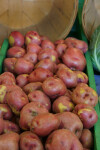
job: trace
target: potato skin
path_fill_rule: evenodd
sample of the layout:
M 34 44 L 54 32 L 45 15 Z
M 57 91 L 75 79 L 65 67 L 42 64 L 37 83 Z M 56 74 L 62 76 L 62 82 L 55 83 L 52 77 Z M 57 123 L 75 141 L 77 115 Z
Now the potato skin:
M 49 77 L 53 76 L 53 73 L 47 69 L 42 68 L 38 68 L 36 69 L 29 75 L 28 80 L 30 82 L 42 82 Z
M 67 88 L 72 88 L 77 86 L 77 75 L 74 73 L 75 72 L 70 69 L 66 67 L 67 68 L 62 68 L 61 70 L 61 68 L 56 72 L 58 73 L 56 73 L 59 78 L 66 84 Z
M 28 76 L 30 75 L 26 74 L 20 74 L 22 75 L 18 75 L 16 79 L 16 84 L 20 87 L 22 88 L 23 87 L 27 84 L 28 84 Z
M 0 118 L 7 119 L 5 120 L 10 120 L 11 119 L 13 115 L 11 110 L 9 106 L 6 104 L 0 104 Z
M 23 58 L 27 60 L 28 61 L 29 61 L 34 64 L 38 63 L 37 62 L 37 54 L 33 52 L 29 52 L 25 54 Z
M 58 97 L 53 103 L 52 108 L 53 112 L 58 113 L 66 111 L 73 111 L 74 107 L 74 105 L 70 100 L 70 98 L 65 96 L 60 96 L 62 97 Z
M 26 60 L 23 58 L 18 58 L 16 63 L 15 66 L 15 72 L 17 75 L 24 74 L 28 74 L 32 72 L 34 68 L 34 65 L 30 62 Z
M 29 102 L 27 96 L 22 90 L 18 89 L 14 90 L 8 93 L 7 96 L 7 102 L 14 114 L 19 115 L 20 112 L 24 105 L 25 105 Z
M 58 44 L 56 48 L 56 52 L 58 53 L 58 57 L 61 58 L 64 53 L 65 53 L 67 46 L 66 44 Z
M 81 120 L 83 124 L 84 128 L 91 129 L 89 128 L 93 127 L 96 122 L 97 122 L 98 118 L 97 114 L 94 108 L 91 106 L 87 104 L 77 104 L 75 107 L 73 112 L 78 115 L 78 116 Z
M 58 129 L 60 123 L 58 119 L 54 114 L 50 113 L 46 113 L 44 114 L 40 114 L 33 118 L 32 122 L 31 123 L 30 129 L 31 131 L 39 136 L 43 136 L 42 137 L 46 136 L 52 132 L 54 130 Z
M 26 48 L 28 53 L 34 53 L 38 54 L 42 48 L 38 45 L 34 43 L 30 43 L 26 46 L 28 47 Z
M 42 68 L 47 69 L 54 73 L 56 72 L 57 67 L 55 63 L 49 59 L 44 59 L 40 61 L 35 65 L 35 68 Z
M 28 94 L 36 90 L 38 90 L 42 89 L 42 83 L 40 82 L 31 82 L 33 83 L 29 83 L 23 87 L 24 92 L 27 94 Z
M 63 129 L 67 129 L 74 133 L 79 139 L 80 137 L 83 129 L 83 125 L 79 117 L 75 114 L 71 112 L 63 112 L 61 113 L 57 113 L 56 115 L 59 120 L 60 120 L 60 124 L 59 128 L 61 129 L 65 128 Z
M 29 131 L 25 131 L 27 132 L 22 132 L 24 133 L 20 134 L 20 150 L 30 150 L 28 149 L 35 150 L 44 150 L 43 146 L 38 136 L 35 134 Z
M 88 104 L 93 107 L 95 107 L 98 101 L 98 96 L 94 89 L 93 89 L 86 84 L 84 83 L 82 83 L 78 85 L 77 86 L 73 91 L 72 96 L 72 101 L 76 104 L 83 103 L 84 104 Z
M 7 57 L 13 58 L 11 57 L 18 58 L 23 57 L 25 54 L 25 49 L 18 46 L 14 46 L 10 48 L 9 48 L 7 52 Z
M 17 62 L 17 58 L 5 58 L 4 61 L 4 71 L 6 72 L 10 72 L 15 74 L 15 70 L 14 70 L 16 62 Z
M 93 146 L 93 137 L 92 132 L 88 129 L 83 129 L 80 139 L 80 141 L 82 144 L 84 148 L 91 149 Z
M 88 77 L 84 72 L 78 71 L 73 71 L 76 73 L 77 77 L 77 82 L 79 83 L 83 83 L 87 84 L 88 82 Z
M 51 103 L 49 97 L 43 92 L 39 90 L 36 90 L 28 94 L 28 97 L 29 101 L 33 102 L 37 101 L 35 102 L 39 102 L 43 105 L 48 109 L 49 112 L 51 108 Z
M 53 44 L 54 43 L 47 39 L 45 40 L 43 40 L 41 44 L 42 49 L 47 49 L 47 48 L 51 49 L 55 49 L 55 45 Z
M 8 85 L 15 85 L 16 83 L 16 82 L 15 78 L 13 74 L 9 72 L 5 72 L 1 74 L 0 77 L 0 86 L 1 84 Z
M 29 130 L 30 128 L 31 122 L 35 116 L 37 116 L 39 114 L 43 113 L 47 113 L 48 111 L 43 105 L 38 102 L 31 102 L 29 103 L 23 107 L 23 108 L 20 113 L 20 117 L 19 124 L 21 128 L 21 129 L 25 130 Z
M 13 133 L 9 133 L 1 135 L 0 136 L 0 150 L 12 150 L 10 149 L 15 150 L 19 150 L 19 143 L 18 145 L 19 141 L 19 135 L 17 133 L 11 132 Z
M 83 41 L 72 37 L 67 37 L 69 38 L 66 38 L 64 42 L 68 47 L 72 47 L 80 49 L 84 54 L 88 49 L 88 46 L 86 42 Z
M 85 57 L 82 52 L 78 49 L 74 48 L 68 48 L 62 57 L 62 60 L 64 64 L 68 66 L 71 70 L 75 70 L 82 71 L 84 70 L 86 65 L 86 61 Z
M 83 150 L 82 144 L 80 142 L 74 134 L 70 131 L 66 129 L 61 129 L 57 130 L 51 133 L 48 137 L 45 145 L 45 149 L 48 150 L 67 150 L 65 149 L 69 150 L 73 149 L 74 150 Z

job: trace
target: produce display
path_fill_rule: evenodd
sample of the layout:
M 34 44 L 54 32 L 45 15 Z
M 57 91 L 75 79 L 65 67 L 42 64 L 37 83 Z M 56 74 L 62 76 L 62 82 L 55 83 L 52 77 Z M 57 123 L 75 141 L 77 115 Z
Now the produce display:
M 65 40 L 61 39 L 54 42 L 50 41 L 48 37 L 39 34 L 35 31 L 29 31 L 23 36 L 20 32 L 16 31 L 12 31 L 8 37 L 9 41 L 9 48 L 7 52 L 7 59 L 6 57 L 3 64 L 4 72 L 0 76 L 0 150 L 56 150 L 91 150 L 93 147 L 93 135 L 92 131 L 93 127 L 98 120 L 98 116 L 94 108 L 98 102 L 98 96 L 94 89 L 90 88 L 88 84 L 88 77 L 85 72 L 86 64 L 86 60 L 84 54 L 88 49 L 88 45 L 84 41 L 71 37 L 66 38 Z

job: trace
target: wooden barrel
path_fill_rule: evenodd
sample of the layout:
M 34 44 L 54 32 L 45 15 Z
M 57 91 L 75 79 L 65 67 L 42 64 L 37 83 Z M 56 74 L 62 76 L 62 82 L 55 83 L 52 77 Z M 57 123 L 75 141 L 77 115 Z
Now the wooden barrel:
M 82 23 L 85 34 L 89 41 L 91 38 L 91 36 L 94 31 L 100 24 L 100 0 L 85 0 L 82 13 Z
M 10 32 L 16 30 L 17 30 L 24 34 L 28 31 L 30 30 L 34 30 L 38 32 L 39 32 L 39 34 L 48 36 L 52 41 L 54 41 L 58 39 L 64 38 L 67 36 L 71 29 L 75 20 L 77 12 L 78 6 L 78 0 L 0 0 L 0 42 L 6 38 L 7 38 Z

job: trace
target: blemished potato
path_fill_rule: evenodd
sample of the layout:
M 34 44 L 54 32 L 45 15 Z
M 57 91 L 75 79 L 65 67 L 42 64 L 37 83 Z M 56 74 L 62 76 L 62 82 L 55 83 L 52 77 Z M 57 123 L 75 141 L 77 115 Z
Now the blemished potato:
M 31 43 L 27 45 L 27 49 L 26 47 L 28 53 L 34 53 L 38 54 L 42 48 L 38 45 L 34 43 L 35 44 Z
M 26 131 L 20 134 L 20 145 L 19 143 L 20 147 L 19 145 L 20 149 L 21 150 L 30 150 L 28 149 L 33 150 L 44 150 L 43 146 L 41 141 L 37 135 L 29 131 Z
M 7 72 L 15 73 L 15 70 L 14 70 L 16 62 L 17 62 L 17 58 L 5 58 L 4 61 L 4 71 Z
M 48 109 L 49 112 L 51 108 L 51 103 L 49 97 L 43 92 L 39 90 L 36 90 L 28 94 L 28 97 L 29 101 L 34 102 L 39 102 L 43 105 Z
M 11 119 L 13 115 L 11 110 L 9 106 L 6 104 L 0 104 L 0 118 L 7 119 L 5 120 L 10 120 Z
M 52 105 L 52 109 L 54 113 L 59 113 L 67 111 L 67 112 L 70 111 L 70 112 L 73 111 L 74 107 L 74 105 L 70 100 L 70 98 L 65 96 L 60 96 L 62 97 L 59 97 L 54 101 Z
M 40 61 L 35 65 L 34 69 L 35 68 L 42 68 L 47 69 L 54 73 L 56 72 L 57 66 L 54 62 L 49 59 L 44 59 Z
M 54 130 L 58 129 L 60 122 L 56 116 L 54 114 L 50 113 L 46 113 L 44 114 L 40 114 L 33 118 L 32 122 L 31 123 L 30 129 L 31 131 L 39 136 L 43 136 L 42 137 L 46 136 L 52 132 Z
M 80 139 L 81 144 L 82 142 L 83 147 L 89 149 L 93 148 L 93 137 L 92 132 L 88 129 L 83 129 Z
M 3 134 L 4 128 L 4 122 L 3 118 L 0 118 L 0 135 Z
M 76 104 L 82 103 L 87 104 L 88 104 L 93 107 L 95 107 L 98 101 L 98 96 L 95 90 L 90 87 L 86 84 L 84 83 L 80 83 L 82 84 L 77 85 L 75 89 L 73 90 L 72 97 L 72 101 Z
M 75 48 L 68 48 L 62 57 L 62 60 L 65 65 L 67 65 L 67 68 L 68 66 L 71 70 L 75 70 L 82 71 L 84 70 L 86 65 L 86 61 L 85 57 L 81 51 L 79 49 Z
M 28 84 L 28 76 L 30 75 L 26 74 L 20 74 L 22 75 L 18 75 L 16 78 L 16 84 L 20 87 L 22 88 L 23 87 L 27 84 Z
M 55 49 L 58 54 L 58 56 L 60 59 L 65 52 L 67 47 L 67 45 L 66 44 L 58 44 L 56 48 L 57 49 Z
M 61 69 L 69 69 L 65 64 L 61 63 L 60 62 L 57 66 L 57 71 L 59 71 Z
M 38 68 L 36 69 L 29 75 L 28 80 L 30 82 L 42 82 L 49 77 L 52 77 L 53 75 L 53 73 L 47 69 L 42 68 Z
M 12 122 L 7 120 L 3 120 L 4 130 L 3 128 L 3 133 L 9 133 L 14 132 L 19 133 L 20 131 L 19 126 L 16 124 Z
M 25 35 L 25 44 L 27 45 L 31 43 L 39 45 L 41 44 L 41 38 L 39 34 L 35 31 L 28 31 Z
M 18 58 L 16 63 L 15 66 L 14 70 L 15 68 L 15 72 L 17 75 L 24 74 L 28 74 L 32 72 L 34 68 L 34 64 L 28 61 L 23 58 Z
M 72 37 L 67 37 L 69 38 L 66 38 L 64 42 L 68 47 L 72 47 L 80 49 L 84 54 L 88 49 L 88 46 L 86 42 L 82 40 L 77 39 Z
M 73 71 L 76 73 L 77 77 L 77 82 L 80 83 L 86 83 L 87 85 L 88 81 L 88 77 L 84 72 L 80 71 Z
M 54 43 L 56 47 L 58 44 L 64 44 L 64 40 L 62 39 L 58 40 L 57 39 Z
M 33 52 L 29 52 L 25 54 L 23 58 L 27 60 L 28 61 L 29 61 L 34 64 L 38 63 L 37 62 L 37 54 Z
M 8 133 L 1 135 L 0 136 L 0 150 L 12 150 L 10 149 L 15 150 L 19 150 L 19 135 L 17 133 L 11 132 L 13 133 Z
M 28 94 L 36 90 L 41 90 L 42 88 L 42 83 L 40 82 L 31 82 L 33 83 L 29 83 L 23 87 L 24 92 L 27 94 Z
M 49 58 L 50 60 L 56 63 L 57 63 L 58 57 L 58 55 L 56 51 L 52 49 L 46 48 L 48 49 L 44 49 L 39 52 L 38 57 L 39 62 L 40 60 Z
M 7 94 L 7 103 L 10 107 L 13 113 L 17 115 L 19 115 L 20 112 L 24 105 L 25 105 L 29 102 L 28 99 L 27 95 L 24 93 L 25 92 L 20 89 L 16 89 L 16 90 L 11 91 L 8 93 Z
M 27 104 L 23 107 L 23 108 L 20 113 L 20 117 L 19 124 L 21 128 L 21 129 L 25 130 L 29 130 L 30 128 L 31 123 L 34 117 L 38 115 L 38 114 L 47 113 L 48 113 L 48 111 L 45 107 L 45 105 L 44 107 L 41 103 L 37 102 L 31 102 Z
M 42 86 L 43 91 L 51 98 L 53 98 L 53 99 L 63 95 L 65 94 L 67 89 L 65 84 L 64 84 L 62 80 L 56 77 L 51 77 L 47 78 L 43 83 Z
M 58 118 L 60 122 L 60 124 L 59 128 L 61 129 L 65 128 L 63 129 L 67 129 L 74 133 L 79 139 L 80 137 L 83 129 L 83 125 L 82 122 L 79 117 L 75 114 L 71 112 L 63 112 L 61 113 L 57 113 L 56 115 Z
M 4 84 L 5 85 L 15 85 L 16 83 L 15 77 L 12 73 L 8 72 L 5 72 L 1 74 L 0 77 L 0 85 Z
M 94 125 L 97 121 L 98 120 L 98 116 L 94 108 L 91 106 L 87 104 L 77 104 L 75 107 L 73 112 L 78 115 L 78 116 L 81 120 L 83 124 L 84 128 L 90 129 L 90 128 L 94 126 Z
M 51 133 L 48 137 L 46 141 L 45 148 L 47 150 L 83 150 L 82 144 L 80 142 L 76 136 L 70 131 L 66 129 L 60 129 L 58 130 L 57 130 Z
M 71 102 L 72 102 L 72 91 L 68 89 L 67 90 L 64 96 L 65 96 L 69 97 Z
M 11 57 L 18 58 L 23 57 L 25 54 L 25 49 L 18 46 L 14 46 L 10 48 L 9 48 L 7 52 L 7 57 L 13 58 Z
M 77 76 L 75 72 L 68 68 L 62 68 L 61 70 L 61 68 L 57 71 L 56 75 L 64 82 L 67 87 L 68 88 L 72 88 L 76 87 L 77 83 Z
M 51 49 L 55 49 L 55 45 L 53 44 L 54 43 L 49 40 L 43 40 L 41 44 L 42 49 L 47 49 L 47 48 Z

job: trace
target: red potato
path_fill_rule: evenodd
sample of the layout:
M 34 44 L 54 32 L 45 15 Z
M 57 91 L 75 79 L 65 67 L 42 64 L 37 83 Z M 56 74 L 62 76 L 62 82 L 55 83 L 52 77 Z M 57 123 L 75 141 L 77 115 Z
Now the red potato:
M 49 135 L 46 142 L 45 147 L 46 150 L 83 150 L 83 149 L 82 145 L 78 139 L 73 133 L 66 129 L 60 129 L 55 131 Z
M 7 85 L 15 85 L 16 83 L 16 82 L 15 78 L 13 74 L 9 72 L 5 72 L 1 74 L 0 77 L 0 85 L 4 84 Z
M 19 150 L 19 135 L 17 133 L 11 132 L 13 133 L 9 133 L 1 135 L 0 136 L 0 150 L 12 150 L 10 149 L 15 150 Z
M 38 115 L 39 114 L 43 114 L 41 113 L 45 114 L 43 113 L 48 113 L 48 111 L 41 103 L 37 102 L 31 102 L 29 103 L 23 107 L 23 108 L 20 113 L 20 117 L 19 124 L 21 128 L 21 129 L 25 130 L 29 130 L 30 128 L 31 123 L 34 117 Z
M 56 72 L 57 66 L 56 64 L 49 59 L 44 59 L 40 61 L 35 65 L 34 69 L 35 68 L 42 68 L 47 69 L 54 73 Z
M 40 82 L 32 82 L 34 83 L 30 83 L 24 86 L 23 89 L 26 94 L 28 94 L 36 90 L 41 90 L 42 88 L 42 83 Z
M 62 39 L 56 41 L 53 43 L 57 46 L 59 44 L 64 44 L 64 40 Z
M 64 96 L 65 96 L 69 97 L 71 102 L 72 102 L 72 91 L 68 89 L 67 90 Z
M 87 85 L 88 81 L 88 77 L 84 72 L 78 71 L 73 71 L 76 73 L 77 77 L 77 82 L 80 83 L 86 83 Z
M 51 108 L 51 103 L 49 98 L 46 94 L 39 90 L 36 90 L 28 94 L 28 97 L 29 101 L 34 102 L 39 102 L 46 107 L 49 112 Z
M 1 118 L 9 120 L 11 119 L 13 115 L 11 110 L 9 106 L 6 104 L 0 104 L 0 118 Z
M 67 45 L 66 44 L 58 44 L 56 48 L 57 49 L 55 49 L 58 54 L 58 56 L 60 59 L 65 52 L 67 47 Z
M 98 120 L 98 116 L 94 108 L 87 104 L 80 104 L 76 105 L 73 112 L 78 115 L 78 116 L 81 120 L 83 124 L 84 128 L 90 129 L 91 128 L 92 128 L 97 121 Z
M 83 127 L 83 125 L 79 117 L 75 114 L 71 112 L 64 112 L 62 113 L 57 113 L 56 115 L 60 122 L 60 124 L 59 128 L 61 129 L 65 128 L 63 129 L 67 129 L 74 133 L 79 139 L 82 133 Z
M 21 150 L 30 150 L 28 149 L 33 150 L 44 150 L 43 146 L 41 141 L 37 135 L 29 131 L 27 131 L 20 134 L 20 147 L 19 145 L 20 149 Z
M 61 68 L 63 69 L 59 69 L 56 74 L 65 84 L 67 87 L 68 88 L 72 88 L 76 87 L 77 83 L 77 75 L 74 73 L 75 72 L 68 68 Z
M 18 58 L 23 57 L 25 54 L 25 49 L 17 46 L 12 46 L 14 47 L 9 48 L 7 52 L 7 57 L 13 58 L 11 57 Z
M 17 58 L 5 58 L 4 61 L 4 71 L 7 72 L 15 73 L 15 70 L 14 70 L 16 62 L 17 62 Z
M 34 53 L 38 54 L 41 50 L 42 48 L 38 45 L 34 43 L 30 43 L 26 46 L 28 47 L 26 48 L 28 53 Z
M 17 76 L 16 80 L 16 84 L 20 87 L 22 88 L 23 87 L 27 84 L 28 84 L 28 76 L 30 75 L 26 74 L 22 74 L 18 76 Z
M 34 64 L 38 63 L 37 62 L 37 54 L 33 52 L 27 52 L 29 53 L 25 54 L 23 58 L 28 61 L 29 61 Z
M 29 102 L 28 99 L 27 95 L 21 90 L 19 89 L 17 89 L 12 91 L 8 93 L 7 94 L 7 102 L 14 114 L 19 115 L 19 114 L 21 110 L 24 106 L 25 105 Z
M 39 62 L 40 60 L 49 58 L 50 60 L 57 63 L 58 59 L 58 55 L 56 51 L 52 49 L 46 48 L 48 49 L 44 49 L 39 52 L 38 57 Z
M 73 91 L 72 96 L 72 101 L 76 104 L 83 103 L 84 104 L 88 104 L 93 107 L 95 107 L 98 102 L 98 96 L 94 89 L 90 88 L 92 87 L 87 86 L 87 84 L 83 83 L 80 84 L 82 85 L 78 85 Z
M 3 118 L 0 118 L 0 135 L 3 134 L 4 128 L 4 122 Z
M 35 31 L 28 31 L 25 36 L 25 43 L 27 46 L 30 42 L 31 43 L 39 45 L 41 44 L 41 38 L 37 32 Z
M 28 74 L 32 72 L 34 68 L 34 64 L 28 61 L 23 58 L 19 58 L 18 60 L 17 58 L 17 61 L 15 65 L 15 71 L 17 75 L 24 74 Z
M 52 108 L 53 112 L 58 113 L 68 111 L 73 111 L 74 107 L 74 105 L 70 100 L 70 98 L 65 96 L 60 96 L 62 97 L 58 97 L 53 103 Z
M 67 65 L 67 67 L 68 67 L 72 70 L 84 71 L 82 70 L 84 70 L 86 65 L 86 61 L 85 57 L 79 49 L 75 48 L 68 48 L 65 53 L 62 57 L 62 60 L 65 65 Z
M 65 39 L 64 43 L 69 47 L 72 47 L 80 49 L 84 54 L 88 49 L 88 46 L 86 42 L 72 37 L 67 37 L 69 38 Z
M 22 47 L 24 44 L 24 36 L 18 31 L 12 31 L 9 36 L 8 38 L 10 46 L 18 46 Z
M 93 148 L 93 137 L 92 132 L 88 129 L 83 129 L 80 139 L 81 144 L 82 142 L 83 147 L 89 149 Z
M 6 98 L 7 94 L 8 93 L 13 90 L 19 89 L 21 88 L 15 85 L 2 85 L 4 84 L 0 85 L 0 103 L 2 104 L 6 104 L 7 102 L 7 96 Z
M 67 90 L 65 85 L 61 79 L 54 77 L 50 77 L 48 78 L 43 82 L 42 87 L 44 92 L 51 98 L 53 98 L 53 99 L 63 95 L 66 93 L 66 89 Z
M 43 40 L 41 44 L 42 49 L 47 49 L 47 48 L 51 49 L 55 49 L 55 45 L 53 44 L 54 43 L 49 40 Z
M 19 133 L 20 131 L 19 126 L 12 122 L 7 120 L 3 120 L 4 130 L 3 128 L 3 133 L 9 133 L 14 132 Z
M 58 129 L 59 125 L 59 123 L 60 123 L 58 119 L 54 114 L 50 113 L 46 113 L 44 114 L 40 114 L 35 117 L 34 118 L 31 123 L 30 129 L 31 131 L 39 136 L 43 136 L 42 137 L 46 136 L 52 132 L 53 131 L 57 129 Z
M 38 68 L 36 69 L 29 75 L 28 80 L 30 82 L 42 82 L 49 77 L 52 77 L 53 75 L 53 73 L 47 69 L 42 68 Z

